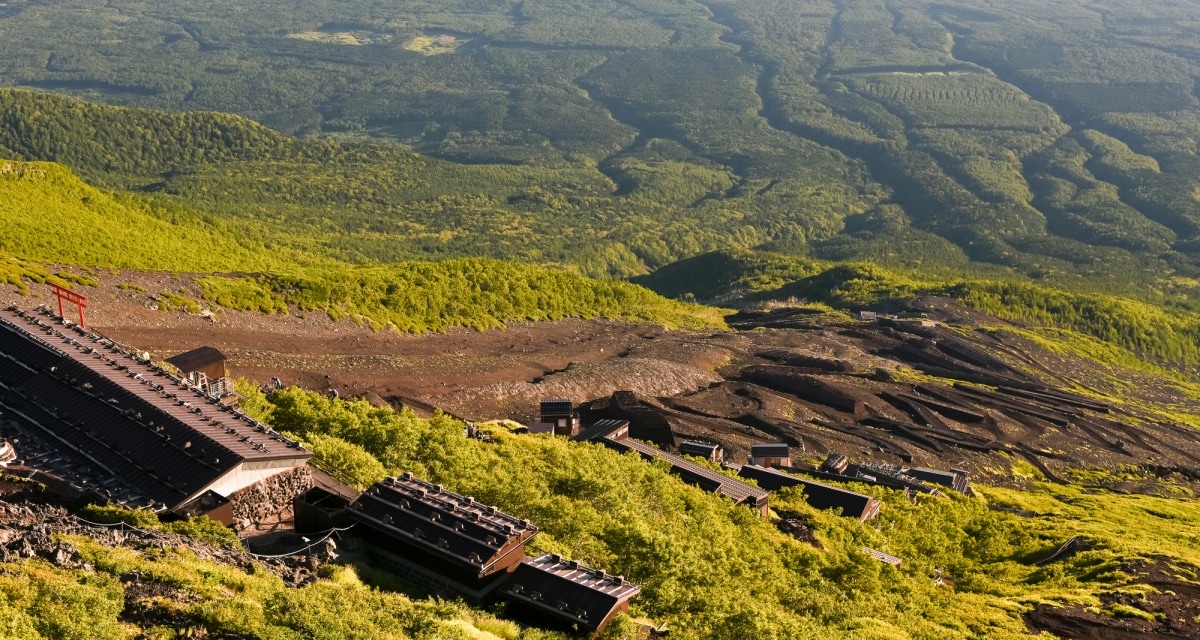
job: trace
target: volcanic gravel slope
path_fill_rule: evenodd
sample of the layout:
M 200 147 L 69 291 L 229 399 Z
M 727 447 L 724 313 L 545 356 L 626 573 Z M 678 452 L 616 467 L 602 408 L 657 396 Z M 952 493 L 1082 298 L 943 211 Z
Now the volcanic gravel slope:
M 1164 560 L 1157 562 L 1133 561 L 1123 568 L 1141 583 L 1155 588 L 1146 594 L 1137 594 L 1116 592 L 1100 595 L 1103 607 L 1123 605 L 1149 613 L 1153 619 L 1138 617 L 1115 617 L 1098 613 L 1080 605 L 1061 607 L 1042 604 L 1023 615 L 1031 632 L 1047 631 L 1059 637 L 1081 640 L 1187 640 L 1200 638 L 1200 585 L 1180 575 L 1180 570 Z
M 1007 323 L 939 299 L 914 300 L 905 319 L 852 320 L 787 309 L 732 317 L 730 332 L 666 331 L 660 326 L 577 319 L 546 323 L 514 323 L 504 330 L 476 331 L 457 329 L 442 334 L 398 335 L 315 314 L 266 315 L 215 309 L 215 318 L 154 310 L 153 290 L 189 291 L 190 278 L 174 274 L 113 272 L 95 274 L 102 287 L 88 289 L 90 326 L 123 343 L 164 357 L 203 345 L 215 346 L 227 355 L 234 375 L 265 383 L 276 376 L 289 384 L 430 412 L 436 407 L 470 420 L 532 419 L 540 398 L 567 397 L 598 411 L 616 391 L 632 391 L 646 419 L 668 422 L 677 437 L 719 442 L 732 462 L 742 462 L 752 442 L 783 441 L 804 449 L 798 457 L 818 458 L 832 452 L 881 462 L 969 469 L 978 476 L 1005 478 L 1013 459 L 1025 460 L 1056 480 L 1066 468 L 1138 465 L 1153 473 L 1194 481 L 1200 477 L 1200 431 L 1163 416 L 1200 414 L 1200 403 L 1159 378 L 1044 349 Z M 0 293 L 0 303 L 31 307 L 54 300 L 43 286 L 34 285 L 31 296 Z

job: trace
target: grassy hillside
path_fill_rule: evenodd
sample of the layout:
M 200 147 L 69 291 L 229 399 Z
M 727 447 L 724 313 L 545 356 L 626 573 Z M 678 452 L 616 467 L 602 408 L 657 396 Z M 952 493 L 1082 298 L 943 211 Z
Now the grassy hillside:
M 1142 0 L 963 0 L 708 0 L 593 2 L 420 0 L 311 2 L 0 2 L 0 135 L 0 187 L 0 282 L 56 281 L 86 287 L 90 277 L 58 274 L 56 264 L 196 272 L 204 298 L 225 307 L 279 314 L 298 308 L 412 332 L 579 315 L 644 320 L 675 326 L 722 326 L 719 310 L 674 299 L 747 307 L 794 298 L 846 309 L 899 306 L 919 295 L 949 296 L 981 311 L 1034 324 L 1027 336 L 1056 349 L 1158 373 L 1171 385 L 1200 363 L 1200 78 L 1200 0 L 1159 3 Z M 1194 580 L 1200 571 L 1194 498 L 1133 495 L 1013 478 L 1020 488 L 981 487 L 982 499 L 907 499 L 883 489 L 853 486 L 886 501 L 883 518 L 865 524 L 810 509 L 795 492 L 772 496 L 773 507 L 798 512 L 812 524 L 820 549 L 793 539 L 750 511 L 678 482 L 662 468 L 591 445 L 503 433 L 491 444 L 463 438 L 461 423 L 287 390 L 266 397 L 247 388 L 249 410 L 312 446 L 318 463 L 357 487 L 406 469 L 539 524 L 535 549 L 563 553 L 642 584 L 634 612 L 668 624 L 680 638 L 1027 638 L 1021 613 L 1040 603 L 1077 604 L 1097 615 L 1151 619 L 1157 614 L 1136 605 L 1155 590 L 1132 572 L 1144 561 Z M 347 569 L 298 591 L 265 573 L 220 566 L 176 549 L 111 549 L 71 536 L 83 565 L 66 569 L 35 558 L 0 564 L 0 635 L 21 638 L 224 637 L 283 638 L 551 638 L 452 603 L 415 600 L 365 586 Z M 131 623 L 122 583 L 133 573 L 162 588 L 163 597 L 139 601 L 151 623 Z M 1092 547 L 1059 563 L 1035 564 L 1077 534 Z M 864 546 L 904 558 L 899 569 L 874 561 Z
M 784 490 L 771 497 L 774 509 L 792 511 L 809 522 L 819 547 L 794 539 L 748 509 L 681 482 L 661 467 L 599 446 L 543 436 L 499 434 L 494 444 L 466 438 L 461 423 L 441 415 L 428 419 L 288 388 L 267 397 L 247 386 L 248 410 L 310 443 L 322 464 L 349 481 L 365 484 L 403 468 L 538 524 L 541 532 L 531 543 L 532 550 L 563 553 L 642 585 L 631 614 L 649 616 L 683 639 L 765 639 L 1028 638 L 1021 613 L 1041 604 L 1080 605 L 1102 617 L 1153 619 L 1148 596 L 1157 593 L 1136 570 L 1145 563 L 1160 563 L 1170 574 L 1194 578 L 1200 567 L 1194 536 L 1200 522 L 1188 498 L 1117 494 L 1026 479 L 1021 489 L 977 486 L 981 498 L 923 496 L 915 505 L 898 492 L 862 485 L 849 485 L 886 502 L 881 518 L 867 523 L 810 508 L 798 493 Z M 391 589 L 365 586 L 383 577 L 366 567 L 323 567 L 318 582 L 294 589 L 266 570 L 245 567 L 178 537 L 160 543 L 135 535 L 113 548 L 77 533 L 59 533 L 52 542 L 71 561 L 56 565 L 44 559 L 11 559 L 0 566 L 0 604 L 7 637 L 83 639 L 218 637 L 229 635 L 266 639 L 347 638 L 552 640 L 564 636 L 518 626 L 457 603 L 407 597 Z M 194 521 L 161 526 L 152 516 L 93 506 L 83 514 L 92 521 L 131 521 L 141 529 L 170 529 L 228 548 L 227 536 Z M 1089 544 L 1077 554 L 1050 564 L 1039 563 L 1072 536 L 1083 536 Z M 900 568 L 881 563 L 864 552 L 865 546 L 902 557 Z M 628 637 L 630 629 L 621 619 L 606 638 Z
M 1144 292 L 1141 299 L 1085 290 L 1071 291 L 1043 286 L 1010 277 L 988 277 L 986 273 L 966 277 L 930 272 L 899 272 L 864 263 L 834 264 L 769 253 L 740 253 L 716 252 L 676 263 L 636 281 L 665 296 L 751 307 L 770 301 L 794 299 L 822 303 L 846 310 L 895 308 L 918 296 L 943 296 L 957 299 L 969 307 L 1005 319 L 1022 320 L 1038 326 L 1062 328 L 1085 334 L 1125 350 L 1132 358 L 1145 357 L 1172 365 L 1189 365 L 1200 362 L 1200 315 L 1195 302 L 1179 291 Z
M 449 640 L 550 640 L 568 637 L 536 630 L 521 630 L 514 624 L 456 603 L 412 599 L 366 586 L 351 567 L 331 567 L 323 579 L 300 589 L 286 587 L 280 578 L 258 567 L 235 567 L 208 559 L 185 547 L 144 548 L 106 547 L 83 535 L 57 535 L 57 543 L 78 553 L 79 568 L 61 568 L 41 559 L 0 563 L 0 610 L 3 614 L 6 640 L 40 640 L 47 637 L 68 640 L 122 640 L 133 637 L 164 639 L 195 637 L 247 637 L 277 640 L 298 640 L 306 638 Z M 128 600 L 122 582 L 131 578 L 155 588 L 158 595 Z
M 81 181 L 69 169 L 54 163 L 25 163 L 0 159 L 0 216 L 5 232 L 0 238 L 0 252 L 39 262 L 185 271 L 260 270 L 303 259 L 298 253 L 268 251 L 261 241 L 209 224 L 177 207 L 145 199 L 99 190 Z
M 854 488 L 885 500 L 884 516 L 866 524 L 809 508 L 797 493 L 784 492 L 772 497 L 773 508 L 797 511 L 812 522 L 821 550 L 797 541 L 743 507 L 682 483 L 659 466 L 594 445 L 540 436 L 499 435 L 495 445 L 464 438 L 461 424 L 442 415 L 429 420 L 356 401 L 340 401 L 291 388 L 265 397 L 248 387 L 251 411 L 312 445 L 319 460 L 348 481 L 365 485 L 385 473 L 409 470 L 537 523 L 543 532 L 532 543 L 538 550 L 563 553 L 640 583 L 645 591 L 634 603 L 634 613 L 648 615 L 686 638 L 1019 638 L 1028 632 L 1018 613 L 1040 602 L 1080 603 L 1099 608 L 1101 592 L 1139 588 L 1126 567 L 1133 558 L 1161 557 L 1186 571 L 1200 563 L 1191 529 L 1200 523 L 1188 500 L 1094 493 L 1077 487 L 1030 484 L 1022 491 L 982 487 L 986 499 L 926 498 L 913 505 L 897 492 L 855 484 Z M 1045 568 L 1034 565 L 1072 535 L 1085 535 L 1095 548 Z M 864 555 L 864 545 L 899 556 L 905 561 L 899 570 Z M 953 588 L 935 585 L 933 578 L 938 568 L 957 582 Z M 1137 535 L 1125 535 L 1110 525 L 1117 520 Z M 987 504 L 1024 511 L 1026 518 Z
M 65 280 L 37 263 L 210 273 L 248 272 L 254 275 L 204 277 L 199 282 L 208 301 L 233 309 L 287 312 L 289 305 L 406 331 L 443 330 L 450 326 L 493 327 L 514 320 L 547 320 L 568 317 L 608 317 L 661 323 L 672 326 L 724 326 L 718 310 L 663 299 L 642 287 L 619 281 L 599 281 L 559 269 L 480 259 L 361 266 L 272 245 L 243 226 L 215 221 L 210 223 L 190 211 L 143 196 L 101 191 L 84 183 L 59 164 L 0 161 L 0 223 L 6 231 L 0 238 L 0 279 L 23 290 L 25 281 Z
M 408 262 L 376 267 L 348 267 L 306 270 L 302 274 L 228 278 L 211 275 L 199 281 L 207 299 L 230 308 L 271 313 L 291 305 L 303 310 L 322 310 L 335 319 L 349 317 L 407 332 L 441 331 L 453 325 L 481 329 L 497 327 L 511 320 L 556 320 L 568 317 L 604 317 L 660 323 L 672 327 L 723 327 L 722 310 L 665 299 L 642 287 L 621 281 L 600 281 L 553 269 L 485 259 L 461 259 L 438 262 Z
M 62 162 L 102 187 L 140 190 L 161 202 L 201 213 L 213 223 L 295 250 L 357 263 L 472 256 L 565 264 L 587 275 L 606 277 L 636 274 L 699 251 L 735 245 L 747 247 L 769 241 L 779 233 L 792 233 L 815 208 L 783 216 L 775 209 L 745 210 L 705 201 L 714 189 L 732 189 L 737 177 L 707 161 L 703 170 L 674 159 L 682 150 L 675 144 L 654 145 L 653 151 L 626 162 L 648 192 L 620 197 L 622 188 L 593 162 L 540 164 L 459 164 L 416 155 L 398 145 L 287 138 L 244 119 L 218 114 L 172 114 L 159 111 L 101 106 L 41 93 L 0 89 L 0 143 L 23 158 Z M 865 206 L 851 193 L 822 195 L 831 231 L 837 217 Z

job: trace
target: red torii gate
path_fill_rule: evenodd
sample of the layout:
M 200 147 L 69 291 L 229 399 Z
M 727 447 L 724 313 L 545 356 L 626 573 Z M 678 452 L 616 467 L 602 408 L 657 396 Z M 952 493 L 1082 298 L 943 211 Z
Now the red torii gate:
M 64 300 L 68 303 L 76 305 L 79 311 L 79 326 L 86 330 L 86 325 L 84 311 L 87 307 L 88 299 L 87 297 L 73 291 L 64 288 L 51 282 L 50 284 L 58 300 L 59 316 L 65 319 L 64 306 Z

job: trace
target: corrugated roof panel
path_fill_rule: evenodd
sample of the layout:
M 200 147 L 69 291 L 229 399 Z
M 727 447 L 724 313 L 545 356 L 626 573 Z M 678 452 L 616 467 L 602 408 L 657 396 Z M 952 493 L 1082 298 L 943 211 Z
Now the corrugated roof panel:
M 766 490 L 753 486 L 684 459 L 676 455 L 663 451 L 643 442 L 632 439 L 615 440 L 608 438 L 604 438 L 599 441 L 621 452 L 632 450 L 636 451 L 644 457 L 650 459 L 663 459 L 671 465 L 673 473 L 680 475 L 683 479 L 710 491 L 716 492 L 731 498 L 737 503 L 748 502 L 757 505 L 765 505 L 769 495 Z
M 10 309 L 0 311 L 0 350 L 6 363 L 0 371 L 4 404 L 24 416 L 83 464 L 109 471 L 138 492 L 170 508 L 199 491 L 245 460 L 304 460 L 312 455 L 258 422 L 237 415 L 177 381 L 149 363 L 124 352 L 97 334 L 78 334 L 61 330 L 46 320 L 53 317 Z
M 557 398 L 553 399 L 545 399 L 540 402 L 540 416 L 570 416 L 573 412 L 574 406 L 571 400 L 563 398 Z
M 617 576 L 612 576 L 600 570 L 592 569 L 553 554 L 545 554 L 535 558 L 526 558 L 514 572 L 505 589 L 506 595 L 519 602 L 530 605 L 565 621 L 596 630 L 626 602 L 640 592 L 641 588 Z
M 520 551 L 526 541 L 537 533 L 537 527 L 527 521 L 516 518 L 467 497 L 447 491 L 437 485 L 420 480 L 407 473 L 399 477 L 388 479 L 375 484 L 349 506 L 350 517 L 390 536 L 460 565 L 471 567 L 486 576 L 501 558 Z
M 863 547 L 863 552 L 868 554 L 877 560 L 896 567 L 900 567 L 902 563 L 901 559 L 893 555 L 882 552 L 869 547 Z
M 594 441 L 610 435 L 623 429 L 627 430 L 629 423 L 627 420 L 612 419 L 600 420 L 590 425 L 572 439 L 579 441 Z

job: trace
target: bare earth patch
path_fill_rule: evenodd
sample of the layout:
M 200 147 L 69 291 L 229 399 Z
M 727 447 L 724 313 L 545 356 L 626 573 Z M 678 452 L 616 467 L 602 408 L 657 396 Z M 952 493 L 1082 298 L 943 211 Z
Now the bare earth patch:
M 944 323 L 850 321 L 783 311 L 733 318 L 733 332 L 668 331 L 657 325 L 574 319 L 552 322 L 516 322 L 501 330 L 452 329 L 445 333 L 403 335 L 343 321 L 333 322 L 324 313 L 265 315 L 212 308 L 212 316 L 159 310 L 163 292 L 186 297 L 208 308 L 188 275 L 116 271 L 93 272 L 101 287 L 82 289 L 90 298 L 89 325 L 124 344 L 165 357 L 206 344 L 227 354 L 233 374 L 265 384 L 277 376 L 286 384 L 430 412 L 437 407 L 469 420 L 530 420 L 541 398 L 567 397 L 579 402 L 602 399 L 619 390 L 634 390 L 649 409 L 665 417 L 677 435 L 720 442 L 734 462 L 741 462 L 752 442 L 790 442 L 803 460 L 838 451 L 854 458 L 967 469 L 996 481 L 1009 481 L 1012 460 L 1027 461 L 1051 479 L 1062 479 L 1067 468 L 1142 469 L 1142 479 L 1112 487 L 1153 492 L 1156 476 L 1188 481 L 1200 480 L 1200 460 L 1194 427 L 1147 413 L 1145 407 L 1167 406 L 1183 415 L 1200 415 L 1200 402 L 1143 374 L 1112 371 L 1089 360 L 1050 352 L 1004 329 L 1004 322 L 964 310 L 945 300 L 919 300 L 913 310 Z M 0 303 L 31 307 L 55 303 L 46 286 L 33 285 L 30 297 L 0 291 Z

